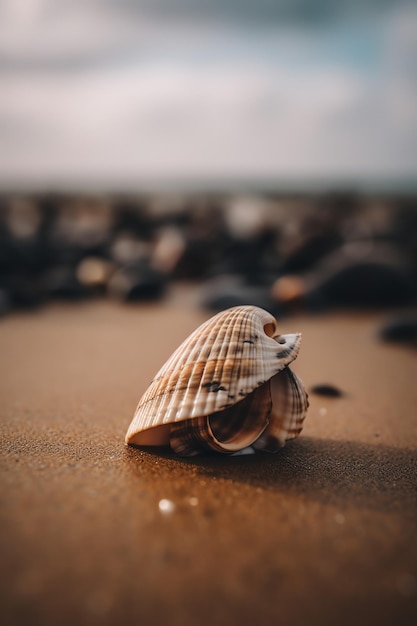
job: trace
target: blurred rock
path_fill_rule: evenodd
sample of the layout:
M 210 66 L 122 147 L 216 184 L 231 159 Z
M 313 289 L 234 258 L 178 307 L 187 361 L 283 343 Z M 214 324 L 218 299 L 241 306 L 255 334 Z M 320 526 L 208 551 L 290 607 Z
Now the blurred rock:
M 152 225 L 147 212 L 147 203 L 145 199 L 141 197 L 126 197 L 124 198 L 116 198 L 114 202 L 114 233 L 127 232 L 139 239 L 148 239 L 151 235 Z
M 112 241 L 110 248 L 110 256 L 114 262 L 120 265 L 126 265 L 140 262 L 148 259 L 151 253 L 151 246 L 150 242 L 139 239 L 135 234 L 125 231 L 124 232 L 118 233 Z
M 16 198 L 9 201 L 2 212 L 2 222 L 0 226 L 0 272 L 34 273 L 43 267 L 46 254 L 45 245 L 41 238 L 42 214 L 36 202 L 32 200 L 21 198 Z
M 294 250 L 287 257 L 283 263 L 281 271 L 290 273 L 307 271 L 313 267 L 327 255 L 340 247 L 343 242 L 341 235 L 334 232 L 321 232 L 304 238 Z
M 184 249 L 173 271 L 173 278 L 183 280 L 199 280 L 211 275 L 213 268 L 223 256 L 226 236 L 222 209 L 214 199 L 212 203 L 206 197 L 200 199 L 190 199 L 187 205 L 187 219 L 181 228 L 184 239 Z
M 412 270 L 404 257 L 393 247 L 373 244 L 372 240 L 347 244 L 335 252 L 327 256 L 312 272 L 296 277 L 281 277 L 273 284 L 271 292 L 274 298 L 283 305 L 291 307 L 301 304 L 312 310 L 318 310 L 336 306 L 359 307 L 378 307 L 397 306 L 412 302 L 417 297 L 416 286 L 412 276 Z
M 50 243 L 54 253 L 55 262 L 59 264 L 76 263 L 87 255 L 96 255 L 105 253 L 110 240 L 114 222 L 113 208 L 108 200 L 88 198 L 68 201 L 62 201 L 58 208 L 56 218 L 53 223 L 50 235 Z
M 235 306 L 242 305 L 255 305 L 267 310 L 272 313 L 276 314 L 278 307 L 271 297 L 269 291 L 269 287 L 252 285 L 246 283 L 244 278 L 239 276 L 225 276 L 212 279 L 205 283 L 201 291 L 201 303 L 203 307 L 216 312 Z
M 215 310 L 243 303 L 254 303 L 280 315 L 297 309 L 318 310 L 336 306 L 359 307 L 364 306 L 381 307 L 414 303 L 417 296 L 417 211 L 415 198 L 411 196 L 373 197 L 349 193 L 310 194 L 306 193 L 281 194 L 271 193 L 200 194 L 162 193 L 103 196 L 43 193 L 0 195 L 0 286 L 9 296 L 12 306 L 35 306 L 48 297 L 78 298 L 90 294 L 111 293 L 125 300 L 161 297 L 168 282 L 208 281 L 202 291 L 205 305 Z
M 186 243 L 185 238 L 181 230 L 175 226 L 170 226 L 158 230 L 155 240 L 151 255 L 151 264 L 153 268 L 166 274 L 170 274 L 174 273 L 178 265 L 184 254 L 186 247 Z
M 21 240 L 26 240 L 35 238 L 40 228 L 42 217 L 39 208 L 35 202 L 27 199 L 23 199 L 15 198 L 10 203 L 7 218 L 7 225 L 11 235 L 15 238 Z
M 171 192 L 162 194 L 154 193 L 146 199 L 145 213 L 148 219 L 149 224 L 152 224 L 156 229 L 168 226 L 175 226 L 183 229 L 190 221 L 190 215 L 192 212 L 192 200 L 185 194 Z
M 307 288 L 305 279 L 303 277 L 295 275 L 284 275 L 273 282 L 271 289 L 271 297 L 277 302 L 290 305 L 295 303 L 296 304 L 302 301 L 305 296 Z
M 11 298 L 9 294 L 5 289 L 1 288 L 0 289 L 0 317 L 1 317 L 9 312 L 12 308 L 12 303 Z
M 335 398 L 338 397 L 342 397 L 344 394 L 339 388 L 331 384 L 318 384 L 310 387 L 310 392 L 316 395 L 331 397 Z
M 233 198 L 226 204 L 225 211 L 225 221 L 229 232 L 233 238 L 240 240 L 248 240 L 256 237 L 269 223 L 270 207 L 268 202 L 259 197 L 243 196 L 238 196 Z
M 411 346 L 417 348 L 417 311 L 412 311 L 414 312 L 404 313 L 393 317 L 382 325 L 379 331 L 379 337 L 386 342 L 398 343 Z
M 85 288 L 80 282 L 78 278 L 74 267 L 70 266 L 55 266 L 44 273 L 43 278 L 43 283 L 45 294 L 49 297 L 53 298 L 70 300 L 75 299 L 79 299 L 86 296 L 87 292 Z
M 95 293 L 104 293 L 106 289 L 109 278 L 114 269 L 113 264 L 103 258 L 97 257 L 85 257 L 78 265 L 76 269 L 76 276 L 80 284 L 89 291 Z
M 41 305 L 45 299 L 45 295 L 42 282 L 38 277 L 22 275 L 23 274 L 12 274 L 3 278 L 3 286 L 9 295 L 11 301 L 12 307 L 28 309 L 34 309 Z
M 224 241 L 223 254 L 218 264 L 214 266 L 213 273 L 220 275 L 225 272 L 240 274 L 249 281 L 254 283 L 258 281 L 265 285 L 264 275 L 270 273 L 276 273 L 281 265 L 277 255 L 277 242 L 279 233 L 272 218 L 274 208 L 268 199 L 245 196 L 232 198 L 225 208 L 225 224 L 227 228 L 226 236 Z
M 164 293 L 166 285 L 166 278 L 162 273 L 152 268 L 146 261 L 121 268 L 112 275 L 110 279 L 108 288 L 111 295 L 119 299 L 126 301 L 147 301 L 161 298 Z

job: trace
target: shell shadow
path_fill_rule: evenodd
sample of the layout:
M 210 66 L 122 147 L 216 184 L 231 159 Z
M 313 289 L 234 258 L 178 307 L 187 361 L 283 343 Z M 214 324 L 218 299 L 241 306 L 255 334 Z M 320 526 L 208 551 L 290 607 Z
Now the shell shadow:
M 220 479 L 254 486 L 273 492 L 280 492 L 338 505 L 358 505 L 376 510 L 398 512 L 415 517 L 417 512 L 417 451 L 380 445 L 304 437 L 287 444 L 278 454 L 259 453 L 252 455 L 231 457 L 214 455 L 185 458 L 180 458 L 164 449 L 146 450 L 128 449 L 129 462 L 134 464 L 140 454 L 141 464 L 146 456 L 163 458 L 167 471 L 173 471 L 179 463 L 183 473 L 190 468 L 190 481 L 197 472 L 200 477 Z

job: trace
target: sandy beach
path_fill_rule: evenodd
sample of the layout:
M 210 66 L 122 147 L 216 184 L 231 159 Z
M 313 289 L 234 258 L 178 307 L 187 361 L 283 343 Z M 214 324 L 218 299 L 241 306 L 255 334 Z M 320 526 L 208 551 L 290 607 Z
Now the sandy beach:
M 124 436 L 140 396 L 166 358 L 207 315 L 178 298 L 166 303 L 128 307 L 103 300 L 74 305 L 50 305 L 34 313 L 16 313 L 0 321 L 0 363 L 2 500 L 1 513 L 1 620 L 4 625 L 130 624 L 188 626 L 212 624 L 349 625 L 411 625 L 417 617 L 416 471 L 417 467 L 417 396 L 415 352 L 406 347 L 384 344 L 377 339 L 377 331 L 386 315 L 371 313 L 329 313 L 319 316 L 295 316 L 281 321 L 280 332 L 302 331 L 304 340 L 294 369 L 308 388 L 319 383 L 332 383 L 343 391 L 342 398 L 326 398 L 310 394 L 310 408 L 302 435 L 276 455 L 260 454 L 247 456 L 180 459 L 161 449 L 149 451 L 124 446 Z M 159 504 L 169 499 L 167 510 Z

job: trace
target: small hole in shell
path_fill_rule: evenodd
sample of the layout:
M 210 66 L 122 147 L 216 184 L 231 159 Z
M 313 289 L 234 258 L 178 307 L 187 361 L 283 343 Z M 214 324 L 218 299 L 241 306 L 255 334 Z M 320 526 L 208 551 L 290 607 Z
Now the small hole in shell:
M 264 331 L 268 337 L 273 337 L 276 331 L 276 325 L 273 323 L 269 323 L 264 325 Z

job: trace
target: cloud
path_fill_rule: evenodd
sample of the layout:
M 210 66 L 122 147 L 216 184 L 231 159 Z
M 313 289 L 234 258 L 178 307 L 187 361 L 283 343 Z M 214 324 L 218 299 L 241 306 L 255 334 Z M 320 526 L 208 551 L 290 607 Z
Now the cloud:
M 271 24 L 265 29 L 255 29 L 250 25 L 231 28 L 220 21 L 214 26 L 207 21 L 157 19 L 150 13 L 133 21 L 137 3 L 83 2 L 14 1 L 13 27 L 0 45 L 0 182 L 39 181 L 48 183 L 100 181 L 109 185 L 130 184 L 148 179 L 261 178 L 278 179 L 396 177 L 417 173 L 417 114 L 414 70 L 406 65 L 417 49 L 409 14 L 399 11 L 374 35 L 383 52 L 371 65 L 358 63 L 356 31 L 352 31 L 339 49 L 334 30 L 313 33 Z

